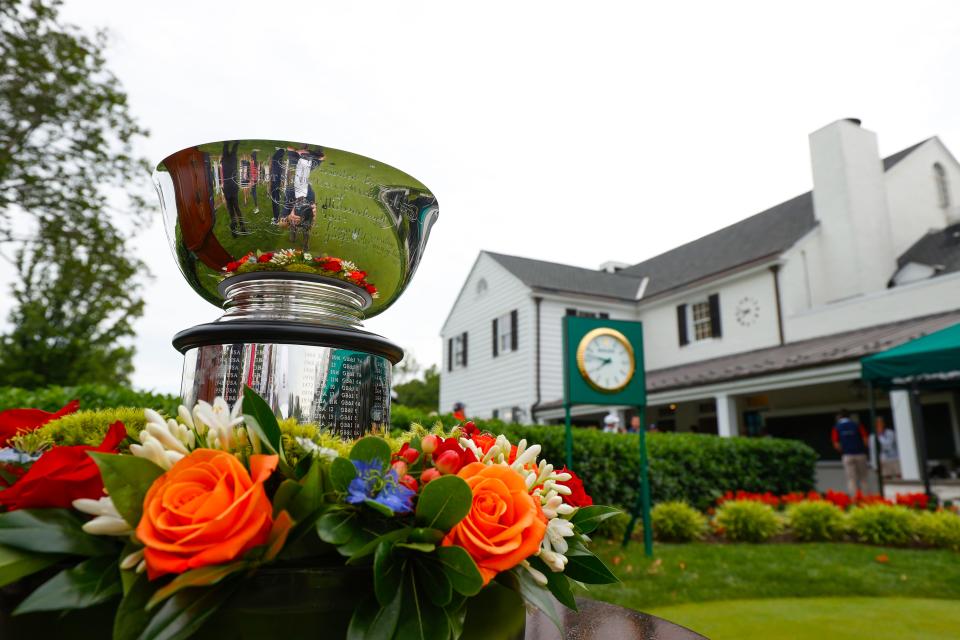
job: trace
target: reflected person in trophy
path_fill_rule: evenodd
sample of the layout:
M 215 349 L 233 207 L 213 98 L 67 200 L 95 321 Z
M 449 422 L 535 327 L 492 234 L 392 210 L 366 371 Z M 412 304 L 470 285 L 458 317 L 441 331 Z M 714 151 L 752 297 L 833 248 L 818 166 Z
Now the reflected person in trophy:
M 230 229 L 232 236 L 245 235 L 249 233 L 246 227 L 239 204 L 240 180 L 240 171 L 237 150 L 239 145 L 239 141 L 233 141 L 232 148 L 229 142 L 224 142 L 222 150 L 221 163 L 224 199 L 230 216 Z
M 309 251 L 310 234 L 316 215 L 316 195 L 311 185 L 307 184 L 305 196 L 301 198 L 296 196 L 296 187 L 292 186 L 287 189 L 285 203 L 283 212 L 285 220 L 289 227 L 289 238 L 293 245 L 305 251 Z

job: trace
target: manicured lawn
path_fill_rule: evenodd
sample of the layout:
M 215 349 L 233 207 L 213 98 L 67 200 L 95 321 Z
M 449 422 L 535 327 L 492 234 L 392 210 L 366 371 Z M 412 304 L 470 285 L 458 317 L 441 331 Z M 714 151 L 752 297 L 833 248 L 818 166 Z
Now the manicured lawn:
M 960 626 L 960 603 L 954 600 L 906 598 L 837 598 L 832 597 L 753 600 L 717 601 L 700 604 L 689 604 L 653 609 L 651 613 L 690 628 L 714 640 L 767 640 L 779 638 L 794 640 L 901 640 L 907 638 L 922 638 L 926 640 L 952 640 L 958 637 Z
M 887 548 L 850 544 L 723 544 L 655 545 L 655 560 L 644 557 L 641 543 L 633 543 L 625 553 L 616 542 L 596 540 L 595 549 L 622 580 L 621 584 L 591 587 L 589 596 L 651 613 L 698 631 L 713 640 L 767 638 L 815 639 L 960 638 L 960 554 L 951 551 Z

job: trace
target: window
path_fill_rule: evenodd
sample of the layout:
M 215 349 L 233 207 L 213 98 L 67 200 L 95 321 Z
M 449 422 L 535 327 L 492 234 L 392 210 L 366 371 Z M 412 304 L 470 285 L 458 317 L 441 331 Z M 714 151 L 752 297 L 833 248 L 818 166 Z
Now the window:
M 934 174 L 938 198 L 940 208 L 946 208 L 950 206 L 950 202 L 949 185 L 944 167 L 938 162 L 933 165 Z
M 721 328 L 719 302 L 719 294 L 712 294 L 705 300 L 699 300 L 688 305 L 684 304 L 677 306 L 678 336 L 680 347 L 692 342 L 721 337 Z
M 566 308 L 566 315 L 589 318 L 609 319 L 609 313 L 605 312 L 596 312 L 581 310 L 574 308 Z
M 462 333 L 449 339 L 448 340 L 447 371 L 463 368 L 467 366 L 467 332 Z
M 483 294 L 487 292 L 488 288 L 488 284 L 485 278 L 481 278 L 476 285 L 476 293 L 478 296 Z
M 518 313 L 516 309 L 496 318 L 492 322 L 492 339 L 493 357 L 509 352 L 516 351 L 518 347 Z

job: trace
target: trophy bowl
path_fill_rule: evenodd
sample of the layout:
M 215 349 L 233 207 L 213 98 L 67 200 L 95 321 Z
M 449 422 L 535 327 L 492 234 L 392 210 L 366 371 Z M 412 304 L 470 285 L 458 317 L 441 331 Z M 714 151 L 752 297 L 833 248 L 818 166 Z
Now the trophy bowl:
M 221 396 L 233 403 L 246 385 L 268 400 L 278 415 L 312 421 L 352 437 L 388 420 L 390 367 L 402 358 L 402 351 L 384 338 L 361 330 L 362 320 L 381 313 L 401 295 L 415 272 L 438 212 L 437 200 L 423 184 L 398 169 L 357 154 L 308 143 L 270 140 L 230 140 L 197 145 L 171 154 L 158 165 L 154 176 L 168 238 L 182 274 L 197 293 L 226 312 L 216 321 L 179 332 L 173 345 L 185 355 L 182 395 L 186 404 Z

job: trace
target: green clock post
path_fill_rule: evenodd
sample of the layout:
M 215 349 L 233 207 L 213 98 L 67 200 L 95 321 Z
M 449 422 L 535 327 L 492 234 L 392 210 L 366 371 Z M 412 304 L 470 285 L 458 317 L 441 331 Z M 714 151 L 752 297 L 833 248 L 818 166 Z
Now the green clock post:
M 641 421 L 639 432 L 640 482 L 638 499 L 633 509 L 624 542 L 626 546 L 634 529 L 639 512 L 642 517 L 645 553 L 652 557 L 652 535 L 645 418 L 646 396 L 642 326 L 641 322 L 567 316 L 563 320 L 564 368 L 564 397 L 566 440 L 566 467 L 573 469 L 573 431 L 571 421 L 571 406 L 580 404 L 601 405 L 624 405 L 636 407 Z

